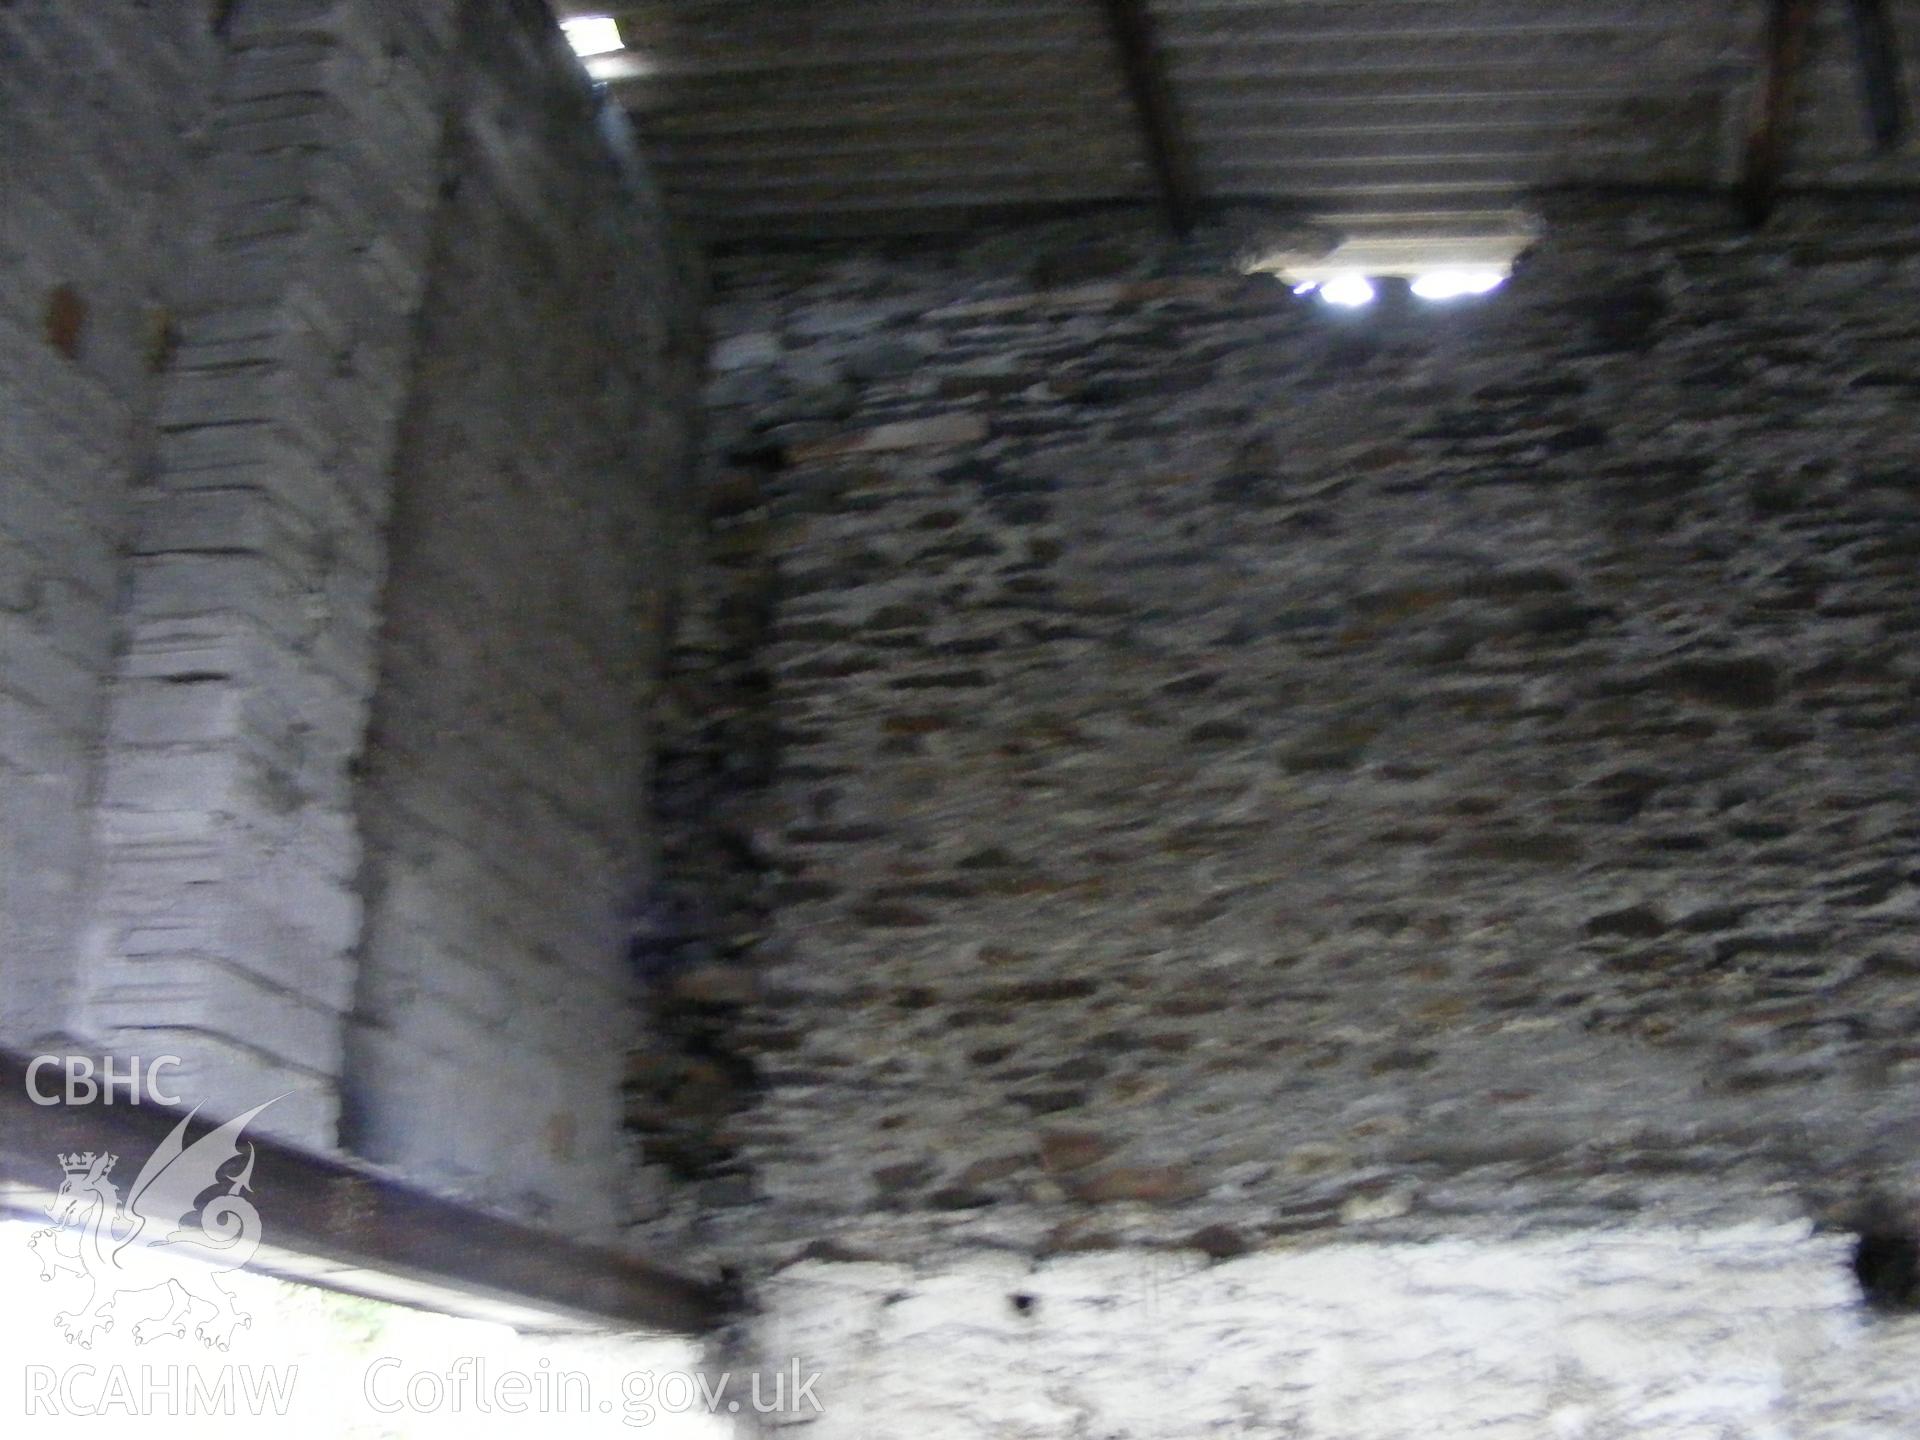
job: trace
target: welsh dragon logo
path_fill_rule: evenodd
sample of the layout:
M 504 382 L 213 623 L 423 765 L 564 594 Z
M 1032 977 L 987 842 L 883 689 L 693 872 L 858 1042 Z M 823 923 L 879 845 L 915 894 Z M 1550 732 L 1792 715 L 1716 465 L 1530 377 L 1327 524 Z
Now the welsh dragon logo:
M 112 1176 L 120 1157 L 111 1153 L 84 1152 L 58 1156 L 65 1178 L 47 1212 L 52 1225 L 35 1232 L 28 1244 L 40 1261 L 43 1282 L 67 1272 L 88 1284 L 84 1303 L 54 1317 L 68 1342 L 90 1350 L 98 1333 L 112 1331 L 117 1319 L 133 1313 L 132 1337 L 141 1345 L 166 1335 L 184 1338 L 190 1330 L 207 1348 L 227 1351 L 236 1329 L 251 1326 L 251 1315 L 238 1309 L 220 1275 L 246 1264 L 260 1244 L 259 1213 L 246 1193 L 251 1187 L 255 1151 L 239 1136 L 272 1100 L 240 1114 L 190 1145 L 184 1139 L 192 1114 L 185 1116 L 142 1166 L 123 1200 Z M 235 1174 L 222 1174 L 244 1155 L 244 1163 Z M 147 1297 L 144 1305 L 122 1305 L 137 1295 Z M 166 1309 L 153 1314 L 164 1290 Z

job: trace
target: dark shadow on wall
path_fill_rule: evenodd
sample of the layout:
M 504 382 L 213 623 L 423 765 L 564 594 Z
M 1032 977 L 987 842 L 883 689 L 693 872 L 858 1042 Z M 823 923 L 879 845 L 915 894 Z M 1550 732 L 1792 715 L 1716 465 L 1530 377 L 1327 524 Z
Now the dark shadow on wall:
M 776 613 L 777 567 L 771 552 L 762 490 L 779 461 L 764 457 L 732 457 L 710 488 L 703 562 L 686 592 L 685 609 L 671 644 L 652 731 L 657 743 L 650 809 L 660 836 L 655 875 L 636 901 L 629 955 L 647 1018 L 629 1059 L 625 1089 L 627 1126 L 647 1163 L 661 1166 L 673 1181 L 692 1184 L 701 1207 L 748 1199 L 752 1185 L 732 1122 L 753 1099 L 759 1072 L 741 1026 L 759 994 L 754 952 L 778 897 L 776 879 L 752 838 L 755 816 L 777 767 L 781 731 L 770 713 L 771 682 L 760 658 Z

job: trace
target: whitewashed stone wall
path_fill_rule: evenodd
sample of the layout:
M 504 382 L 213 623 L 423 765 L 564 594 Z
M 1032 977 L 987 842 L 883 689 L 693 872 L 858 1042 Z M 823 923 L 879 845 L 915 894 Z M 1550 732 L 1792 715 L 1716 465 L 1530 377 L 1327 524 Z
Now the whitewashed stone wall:
M 465 75 L 445 171 L 457 181 L 441 210 L 408 407 L 399 439 L 380 677 L 357 812 L 368 854 L 359 885 L 366 907 L 349 1050 L 347 1138 L 354 1149 L 487 1203 L 605 1237 L 621 1222 L 633 1159 L 619 1140 L 621 1075 L 639 1022 L 630 988 L 626 946 L 635 897 L 650 870 L 648 710 L 672 598 L 688 565 L 684 533 L 700 362 L 698 272 L 662 226 L 646 176 L 630 152 L 610 151 L 595 123 L 597 103 L 570 62 L 554 63 L 546 28 L 492 26 L 462 37 Z
M 911 1433 L 932 1440 L 1182 1440 L 1186 1437 L 1284 1440 L 1722 1440 L 1888 1440 L 1908 1433 L 1920 1402 L 1920 1319 L 1877 1316 L 1857 1306 L 1841 1241 L 1791 1225 L 1750 1225 L 1723 1230 L 1625 1230 L 1507 1239 L 1473 1236 L 1420 1244 L 1308 1244 L 1221 1263 L 1163 1253 L 1068 1257 L 1036 1264 L 1003 1254 L 952 1267 L 806 1262 L 781 1273 L 764 1291 L 770 1314 L 753 1329 L 750 1351 L 769 1372 L 777 1361 L 819 1374 L 820 1414 L 804 1404 L 760 1433 L 861 1440 Z
M 629 1182 L 617 1112 L 618 1057 L 632 1028 L 623 962 L 630 897 L 647 868 L 644 710 L 678 554 L 700 287 L 619 121 L 604 111 L 545 6 L 515 0 L 244 0 L 218 4 L 28 3 L 0 7 L 6 286 L 0 349 L 0 1044 L 128 1058 L 179 1055 L 182 1098 L 229 1114 L 281 1094 L 261 1128 L 322 1150 L 350 1143 L 417 1179 L 581 1232 L 611 1233 Z

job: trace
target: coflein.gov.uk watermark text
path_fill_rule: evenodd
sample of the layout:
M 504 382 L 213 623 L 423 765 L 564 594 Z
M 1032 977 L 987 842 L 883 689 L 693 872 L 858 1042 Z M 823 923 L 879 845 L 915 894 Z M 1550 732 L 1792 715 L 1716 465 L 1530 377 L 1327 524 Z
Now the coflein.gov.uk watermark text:
M 627 1427 L 646 1427 L 664 1415 L 821 1415 L 825 1408 L 816 1392 L 821 1373 L 803 1370 L 797 1358 L 779 1372 L 629 1371 L 612 1391 L 586 1372 L 555 1369 L 544 1358 L 535 1369 L 493 1369 L 479 1356 L 464 1356 L 442 1369 L 409 1369 L 398 1356 L 381 1356 L 361 1376 L 361 1402 L 376 1415 L 617 1415 Z M 214 1417 L 286 1415 L 292 1406 L 301 1367 L 288 1365 L 26 1365 L 23 1413 L 29 1417 Z
M 595 1391 L 593 1378 L 584 1372 L 553 1370 L 544 1359 L 536 1370 L 490 1369 L 480 1357 L 462 1357 L 444 1370 L 408 1369 L 400 1358 L 388 1356 L 370 1363 L 365 1373 L 362 1395 L 369 1408 L 379 1414 L 431 1413 L 620 1415 L 625 1424 L 637 1427 L 650 1424 L 661 1415 L 695 1414 L 820 1414 L 825 1410 L 815 1390 L 822 1377 L 817 1371 L 803 1373 L 799 1359 L 792 1359 L 786 1369 L 764 1372 L 633 1371 L 620 1378 L 617 1397 Z
M 556 1369 L 543 1359 L 535 1369 L 491 1368 L 481 1357 L 462 1357 L 443 1369 L 409 1369 L 401 1358 L 389 1356 L 372 1361 L 364 1370 L 359 1400 L 376 1415 L 425 1414 L 618 1416 L 624 1425 L 642 1429 L 661 1417 L 702 1412 L 715 1415 L 823 1414 L 818 1371 L 804 1372 L 798 1360 L 773 1372 L 632 1371 L 610 1388 L 585 1372 Z M 287 1416 L 294 1401 L 298 1365 L 32 1365 L 25 1366 L 24 1416 L 34 1418 Z

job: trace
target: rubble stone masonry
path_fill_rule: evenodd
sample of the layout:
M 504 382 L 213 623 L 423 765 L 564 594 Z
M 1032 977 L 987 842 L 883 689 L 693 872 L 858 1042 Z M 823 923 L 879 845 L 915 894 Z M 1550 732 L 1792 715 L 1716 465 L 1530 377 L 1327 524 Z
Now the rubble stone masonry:
M 1426 1236 L 1492 1216 L 1545 1225 L 1632 1217 L 1833 1217 L 1876 1187 L 1913 1200 L 1920 1097 L 1920 763 L 1913 744 L 1920 711 L 1920 258 L 1913 201 L 1798 202 L 1756 236 L 1714 202 L 1565 200 L 1502 291 L 1443 307 L 1397 295 L 1346 313 L 1242 267 L 1238 231 L 1175 248 L 1129 217 L 1001 230 L 959 242 L 735 254 L 718 261 L 711 408 L 716 592 L 680 660 L 683 709 L 758 740 L 751 765 L 673 770 L 702 791 L 726 935 L 698 980 L 747 1084 L 692 1067 L 717 1135 L 697 1229 L 720 1252 L 917 1260 L 952 1244 L 1048 1254 L 1152 1242 L 1224 1255 L 1342 1226 Z

